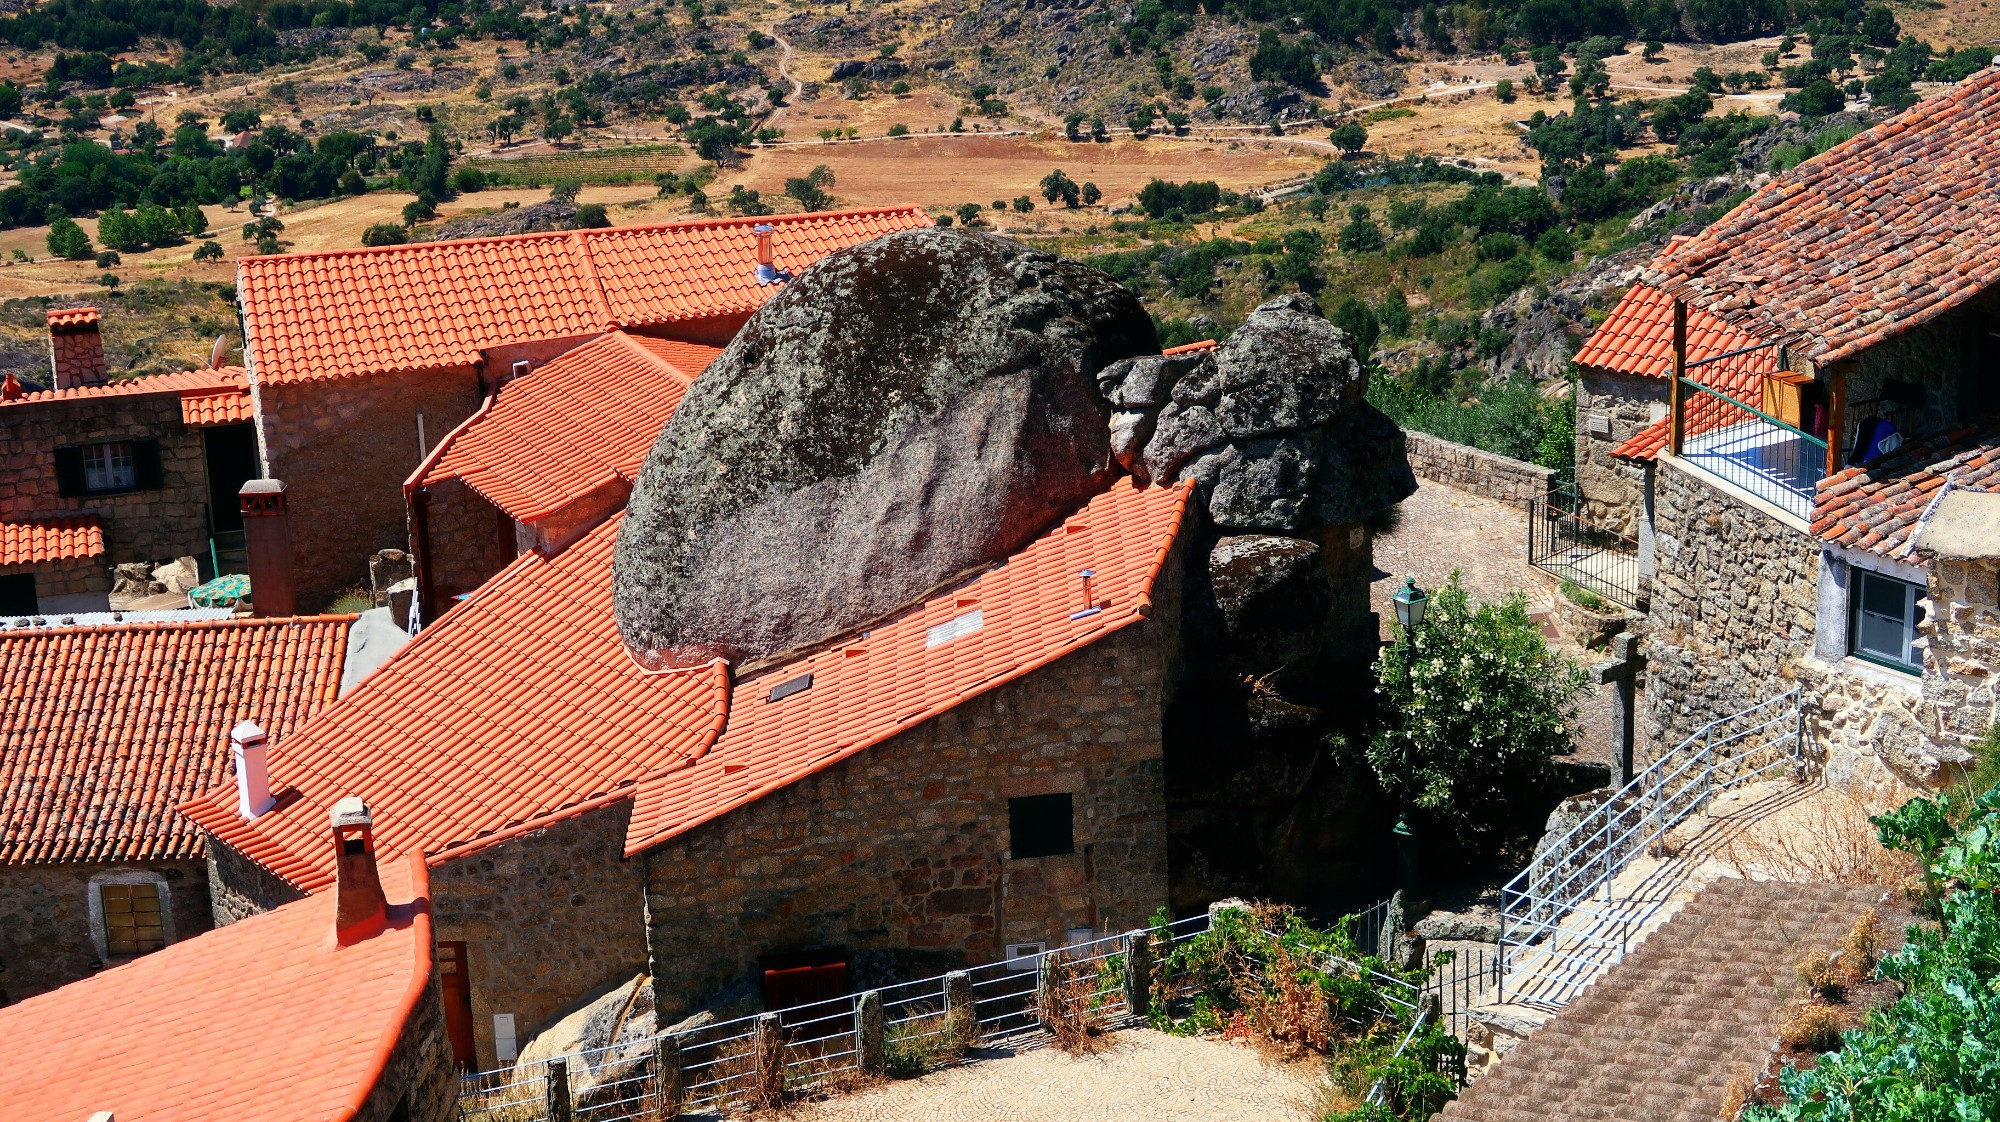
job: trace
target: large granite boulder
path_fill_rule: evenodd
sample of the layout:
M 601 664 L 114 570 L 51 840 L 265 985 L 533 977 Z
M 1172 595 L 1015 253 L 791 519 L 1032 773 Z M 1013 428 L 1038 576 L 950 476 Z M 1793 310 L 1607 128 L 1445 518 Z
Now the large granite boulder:
M 1102 488 L 1115 471 L 1096 374 L 1112 361 L 1158 349 L 1151 320 L 1136 298 L 1104 273 L 988 235 L 922 229 L 887 235 L 815 263 L 760 309 L 688 393 L 648 457 L 620 532 L 615 563 L 615 610 L 625 642 L 643 662 L 684 667 L 716 656 L 749 663 L 781 655 L 889 614 L 951 580 L 1014 551 Z
M 1171 356 L 1150 356 L 1114 364 L 1099 373 L 1099 385 L 1114 408 L 1112 448 L 1118 460 L 1142 482 L 1198 479 L 1212 520 L 1223 531 L 1311 534 L 1325 527 L 1359 521 L 1415 492 L 1415 481 L 1404 454 L 1401 430 L 1364 400 L 1368 377 L 1346 332 L 1326 321 L 1309 295 L 1295 293 L 1261 305 L 1213 351 Z

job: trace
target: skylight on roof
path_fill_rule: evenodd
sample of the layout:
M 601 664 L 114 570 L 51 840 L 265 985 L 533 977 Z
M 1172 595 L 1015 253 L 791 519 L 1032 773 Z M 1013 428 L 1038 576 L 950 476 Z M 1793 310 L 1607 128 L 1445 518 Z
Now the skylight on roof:
M 934 625 L 927 629 L 926 638 L 926 648 L 935 648 L 981 630 L 983 626 L 982 610 L 976 608 L 942 623 Z
M 810 672 L 780 683 L 772 688 L 769 693 L 767 703 L 778 702 L 810 688 L 813 682 L 813 676 Z

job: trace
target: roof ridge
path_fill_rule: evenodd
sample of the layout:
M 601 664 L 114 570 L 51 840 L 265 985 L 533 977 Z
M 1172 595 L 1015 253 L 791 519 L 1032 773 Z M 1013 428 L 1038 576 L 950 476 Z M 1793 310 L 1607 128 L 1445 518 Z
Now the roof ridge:
M 629 353 L 663 373 L 671 375 L 684 384 L 691 386 L 695 376 L 682 370 L 638 341 L 638 337 L 623 327 L 618 327 L 608 334 L 616 336 Z
M 588 287 L 587 292 L 604 330 L 609 331 L 621 325 L 610 310 L 609 301 L 592 252 L 583 231 L 570 231 L 568 242 L 577 256 Z
M 323 613 L 316 615 L 304 615 L 175 621 L 171 620 L 126 621 L 99 625 L 77 625 L 49 628 L 0 629 L 0 640 L 27 637 L 44 637 L 75 633 L 97 634 L 143 632 L 213 630 L 239 627 L 345 622 L 350 623 L 360 618 L 358 613 Z M 80 613 L 37 613 L 42 617 L 71 615 Z
M 374 255 L 391 255 L 422 252 L 442 246 L 460 247 L 541 240 L 553 243 L 575 235 L 590 239 L 669 230 L 717 229 L 757 223 L 793 223 L 834 218 L 850 218 L 875 215 L 926 213 L 916 204 L 740 217 L 733 216 L 694 220 L 654 222 L 581 230 L 535 231 L 475 238 L 445 239 L 380 246 L 340 247 L 303 253 L 247 255 L 239 259 L 240 266 Z

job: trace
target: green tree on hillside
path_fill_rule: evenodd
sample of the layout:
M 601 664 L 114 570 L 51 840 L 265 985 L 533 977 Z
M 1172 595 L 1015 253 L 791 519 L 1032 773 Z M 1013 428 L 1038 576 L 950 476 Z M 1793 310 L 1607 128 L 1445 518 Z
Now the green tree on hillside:
M 90 238 L 81 227 L 58 208 L 51 208 L 48 215 L 49 229 L 47 244 L 50 254 L 66 260 L 79 260 L 91 258 L 94 251 Z
M 1358 123 L 1350 121 L 1332 129 L 1329 136 L 1330 142 L 1346 154 L 1352 155 L 1360 151 L 1367 144 L 1368 134 L 1366 128 Z

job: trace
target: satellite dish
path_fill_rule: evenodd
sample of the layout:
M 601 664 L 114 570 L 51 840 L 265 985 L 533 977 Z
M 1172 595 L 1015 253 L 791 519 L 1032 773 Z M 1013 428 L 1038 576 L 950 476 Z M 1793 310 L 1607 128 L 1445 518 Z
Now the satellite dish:
M 226 336 L 218 335 L 212 347 L 210 359 L 210 368 L 215 369 L 220 367 L 222 360 L 228 349 Z

